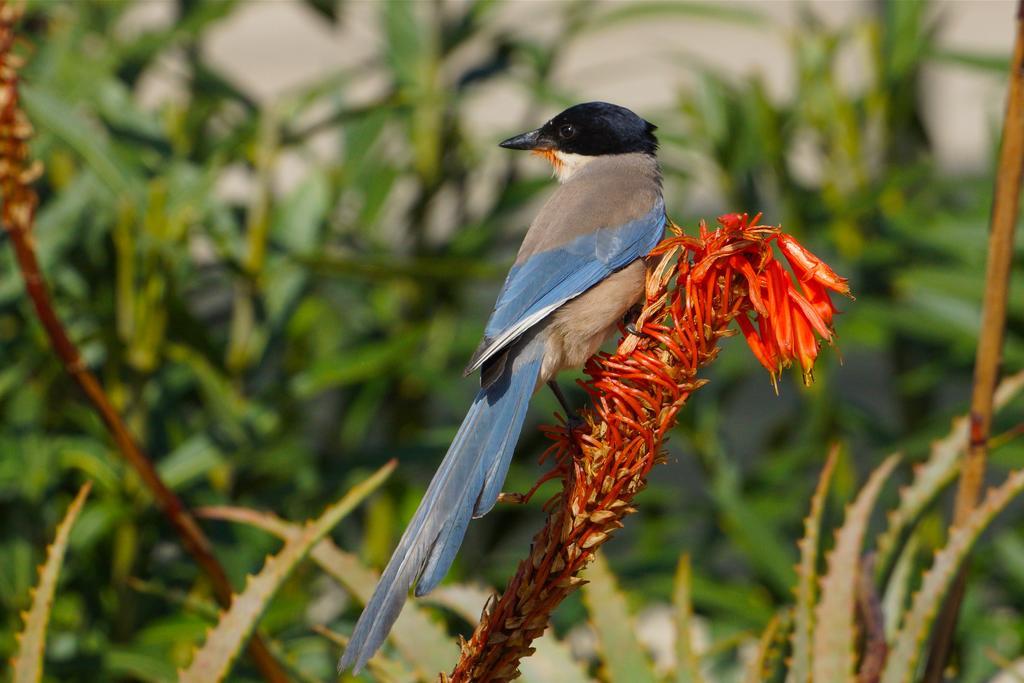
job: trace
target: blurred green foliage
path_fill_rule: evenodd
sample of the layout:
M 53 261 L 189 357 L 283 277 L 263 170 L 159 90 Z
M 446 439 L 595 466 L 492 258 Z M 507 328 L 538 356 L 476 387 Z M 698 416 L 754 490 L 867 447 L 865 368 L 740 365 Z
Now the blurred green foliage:
M 340 71 L 266 105 L 255 101 L 208 62 L 201 41 L 242 2 L 176 0 L 174 25 L 133 35 L 120 29 L 129 1 L 29 2 L 23 103 L 38 132 L 33 151 L 46 165 L 35 237 L 42 265 L 67 328 L 171 486 L 193 505 L 226 503 L 270 510 L 287 519 L 309 519 L 393 455 L 401 464 L 385 488 L 335 530 L 336 541 L 372 565 L 382 566 L 468 405 L 475 384 L 461 375 L 522 232 L 551 181 L 523 173 L 511 153 L 495 174 L 477 172 L 486 152 L 506 131 L 469 135 L 467 101 L 491 82 L 513 81 L 530 100 L 524 129 L 579 98 L 551 78 L 572 41 L 622 23 L 645 20 L 738 22 L 765 31 L 783 30 L 755 13 L 701 3 L 551 4 L 558 37 L 537 40 L 497 28 L 498 0 L 445 3 L 382 2 L 377 7 L 387 40 L 372 61 L 388 78 L 379 101 L 350 101 L 348 88 L 358 69 Z M 683 416 L 668 459 L 640 500 L 643 509 L 607 552 L 630 595 L 667 603 L 680 551 L 693 556 L 692 600 L 722 643 L 760 632 L 793 584 L 801 519 L 829 443 L 846 442 L 852 455 L 837 470 L 831 496 L 848 501 L 860 476 L 898 447 L 914 461 L 967 403 L 982 288 L 991 174 L 948 171 L 937 166 L 926 124 L 922 70 L 931 63 L 953 64 L 979 78 L 1004 79 L 1002 56 L 943 52 L 934 41 L 939 12 L 924 2 L 891 0 L 849 27 L 829 28 L 807 9 L 788 37 L 795 65 L 793 96 L 777 102 L 757 75 L 738 80 L 688 57 L 679 69 L 695 76 L 671 109 L 641 113 L 661 126 L 670 213 L 680 224 L 695 224 L 682 199 L 696 164 L 712 168 L 723 211 L 764 211 L 849 277 L 857 297 L 838 322 L 841 352 L 826 352 L 810 390 L 786 380 L 779 398 L 741 344 L 730 345 Z M 78 525 L 52 615 L 47 671 L 54 681 L 167 680 L 210 625 L 208 588 L 52 354 L 30 308 L 9 249 L 0 251 L 0 464 L 0 659 L 7 660 L 49 534 L 82 480 L 96 485 Z M 1010 511 L 976 554 L 955 657 L 962 681 L 983 681 L 999 668 L 990 652 L 1013 660 L 1024 646 L 1024 538 Z M 299 567 L 260 622 L 298 677 L 329 681 L 337 647 L 309 630 L 316 623 L 347 633 L 359 610 L 311 567 Z M 473 525 L 452 576 L 503 585 L 541 518 L 542 494 L 527 508 L 501 508 Z M 207 523 L 220 557 L 237 583 L 279 545 L 252 528 Z M 180 63 L 180 95 L 152 109 L 137 104 L 144 78 L 171 56 Z M 1024 366 L 1024 272 L 1016 268 L 1005 357 L 1007 369 Z M 528 425 L 507 488 L 524 491 L 536 478 L 543 439 Z M 837 54 L 853 43 L 865 48 L 865 84 L 850 92 L 836 77 Z M 994 453 L 994 476 L 1024 464 L 1024 448 L 1010 439 Z M 922 546 L 941 547 L 946 524 L 941 508 L 922 521 Z M 346 2 L 307 0 L 320 22 L 345 22 Z M 585 617 L 578 599 L 562 608 L 556 630 L 565 634 Z M 302 176 L 283 190 L 277 174 L 284 158 L 302 161 Z M 812 177 L 794 170 L 800 148 L 818 161 Z M 1019 400 L 998 420 L 997 433 L 1022 420 Z M 550 416 L 554 402 L 541 394 L 530 424 Z M 244 193 L 225 190 L 230 175 L 246 178 Z M 237 681 L 255 678 L 244 659 L 234 670 Z M 314 151 L 326 135 L 329 155 Z

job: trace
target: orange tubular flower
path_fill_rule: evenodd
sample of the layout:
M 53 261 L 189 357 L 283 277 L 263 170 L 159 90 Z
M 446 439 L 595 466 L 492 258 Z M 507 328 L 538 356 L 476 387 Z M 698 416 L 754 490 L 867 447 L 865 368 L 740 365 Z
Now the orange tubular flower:
M 843 295 L 849 295 L 850 290 L 846 279 L 838 276 L 830 267 L 801 245 L 792 237 L 784 233 L 779 232 L 777 236 L 777 242 L 785 257 L 802 283 L 812 280 Z
M 757 225 L 760 214 L 751 219 L 745 214 L 728 214 L 719 218 L 720 229 L 712 234 L 702 224 L 700 233 L 704 249 L 691 248 L 696 265 L 690 273 L 705 279 L 723 256 L 729 254 L 729 266 L 745 279 L 748 304 L 735 318 L 756 359 L 772 374 L 773 384 L 783 369 L 799 360 L 805 382 L 812 381 L 811 371 L 819 350 L 818 338 L 831 343 L 834 336 L 831 326 L 836 310 L 828 294 L 829 290 L 849 296 L 849 288 L 846 279 L 839 277 L 831 268 L 789 235 L 776 228 Z M 796 277 L 796 284 L 768 245 L 774 241 Z M 757 322 L 756 331 L 750 316 Z
M 625 334 L 614 354 L 601 353 L 588 360 L 583 387 L 590 396 L 592 406 L 581 412 L 583 427 L 555 426 L 545 430 L 554 443 L 543 457 L 553 459 L 555 468 L 541 479 L 559 478 L 563 489 L 546 504 L 547 520 L 502 596 L 489 601 L 471 639 L 464 644 L 457 668 L 441 681 L 508 681 L 517 677 L 519 660 L 532 653 L 531 642 L 542 634 L 555 607 L 584 581 L 580 575 L 600 545 L 622 526 L 622 519 L 634 510 L 632 500 L 645 485 L 648 472 L 659 459 L 663 442 L 690 394 L 706 382 L 696 377 L 700 368 L 717 357 L 719 340 L 735 334 L 734 320 L 759 362 L 768 370 L 774 383 L 783 369 L 798 361 L 808 382 L 821 339 L 831 342 L 834 335 L 831 326 L 835 311 L 827 291 L 849 294 L 845 280 L 778 228 L 758 225 L 760 215 L 730 214 L 718 218 L 720 227 L 712 231 L 702 222 L 697 237 L 685 236 L 679 228 L 652 251 L 646 286 L 646 305 L 635 324 L 636 334 Z M 796 280 L 776 257 L 772 244 L 777 243 Z

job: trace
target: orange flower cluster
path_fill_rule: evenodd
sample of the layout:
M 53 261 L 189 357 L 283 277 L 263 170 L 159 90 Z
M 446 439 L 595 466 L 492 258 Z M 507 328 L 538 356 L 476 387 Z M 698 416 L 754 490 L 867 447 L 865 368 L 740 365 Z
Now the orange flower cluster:
M 737 322 L 755 356 L 769 372 L 775 382 L 782 370 L 798 359 L 802 369 L 805 383 L 809 384 L 813 380 L 812 370 L 819 351 L 818 337 L 830 343 L 833 339 L 831 325 L 836 309 L 829 295 L 829 290 L 848 296 L 850 292 L 846 279 L 840 277 L 826 264 L 790 236 L 776 229 L 755 225 L 761 214 L 748 221 L 747 214 L 730 214 L 718 218 L 724 230 L 716 239 L 729 239 L 729 233 L 776 243 L 796 277 L 799 287 L 795 286 L 782 264 L 769 249 L 763 252 L 764 261 L 756 273 L 751 264 L 731 255 L 732 265 L 746 278 L 752 307 L 751 313 L 756 317 L 756 328 L 747 315 L 738 315 Z M 706 227 L 701 224 L 702 238 L 706 238 Z
M 731 322 L 737 320 L 755 354 L 775 379 L 782 368 L 799 358 L 807 379 L 818 352 L 818 338 L 831 341 L 834 310 L 826 290 L 848 293 L 847 285 L 830 268 L 777 228 L 761 226 L 744 214 L 723 216 L 714 232 L 702 224 L 696 237 L 685 236 L 679 227 L 650 254 L 645 308 L 614 354 L 598 354 L 587 362 L 584 386 L 592 405 L 581 413 L 583 427 L 556 426 L 545 430 L 555 443 L 542 457 L 555 459 L 555 466 L 537 485 L 557 477 L 563 489 L 544 506 L 549 511 L 544 527 L 535 535 L 529 556 L 521 562 L 503 595 L 489 602 L 471 639 L 463 644 L 460 660 L 450 677 L 442 674 L 442 682 L 509 681 L 517 677 L 519 661 L 533 652 L 532 641 L 543 633 L 556 606 L 584 582 L 580 575 L 598 548 L 623 524 L 622 519 L 635 510 L 631 501 L 645 486 L 648 472 L 659 460 L 663 442 L 690 394 L 705 383 L 696 373 L 717 356 L 721 339 L 736 334 Z M 774 254 L 776 243 L 797 278 L 795 282 Z

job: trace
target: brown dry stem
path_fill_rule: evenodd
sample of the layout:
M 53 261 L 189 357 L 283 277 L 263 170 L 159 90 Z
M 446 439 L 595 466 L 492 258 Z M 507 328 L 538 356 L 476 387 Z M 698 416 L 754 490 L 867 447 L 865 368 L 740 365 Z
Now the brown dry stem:
M 981 327 L 976 354 L 970 413 L 970 440 L 957 491 L 953 524 L 961 524 L 977 505 L 984 481 L 993 413 L 993 401 L 1001 365 L 1014 244 L 1024 166 L 1024 0 L 1019 0 L 1016 19 L 1016 37 L 1010 72 L 1002 139 L 993 199 Z M 926 672 L 923 679 L 924 683 L 940 683 L 947 662 L 966 585 L 966 571 L 962 569 L 937 620 Z

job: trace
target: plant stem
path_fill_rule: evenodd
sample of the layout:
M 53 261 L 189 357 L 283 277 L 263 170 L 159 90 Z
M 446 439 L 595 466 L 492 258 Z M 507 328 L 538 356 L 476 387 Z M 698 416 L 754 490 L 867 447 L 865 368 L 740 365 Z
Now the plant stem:
M 1019 0 L 1016 19 L 1017 30 L 1011 67 L 1001 147 L 994 191 L 981 328 L 976 355 L 970 415 L 970 441 L 962 468 L 955 504 L 953 525 L 961 524 L 977 504 L 984 481 L 993 410 L 993 397 L 1000 369 L 1015 235 L 1024 165 L 1024 0 Z M 966 584 L 966 573 L 962 569 L 939 616 L 924 679 L 925 683 L 940 683 L 947 661 Z
M 0 193 L 3 203 L 0 219 L 10 239 L 27 292 L 54 351 L 63 363 L 66 371 L 79 386 L 103 421 L 123 458 L 135 469 L 180 538 L 184 546 L 209 578 L 217 598 L 222 605 L 231 604 L 232 587 L 222 566 L 214 555 L 211 544 L 184 503 L 163 481 L 116 411 L 99 381 L 86 367 L 76 346 L 70 339 L 53 307 L 45 279 L 39 267 L 31 234 L 38 198 L 30 183 L 41 167 L 29 164 L 26 141 L 32 134 L 32 128 L 18 105 L 17 71 L 21 59 L 11 53 L 20 11 L 0 0 L 0 94 L 4 95 L 0 109 Z M 286 675 L 258 636 L 253 636 L 248 651 L 267 681 L 288 681 Z

